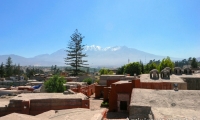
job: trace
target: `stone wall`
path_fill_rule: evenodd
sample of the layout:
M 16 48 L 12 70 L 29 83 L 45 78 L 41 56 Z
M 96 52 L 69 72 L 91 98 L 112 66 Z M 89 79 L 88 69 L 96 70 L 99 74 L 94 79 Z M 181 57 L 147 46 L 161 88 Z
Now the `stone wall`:
M 143 120 L 148 119 L 149 119 L 149 115 L 151 112 L 151 107 L 145 106 L 130 106 L 129 111 L 129 119 L 139 119 L 137 118 L 141 119 L 145 119 Z
M 183 78 L 186 83 L 187 81 L 187 89 L 190 90 L 200 90 L 200 78 Z

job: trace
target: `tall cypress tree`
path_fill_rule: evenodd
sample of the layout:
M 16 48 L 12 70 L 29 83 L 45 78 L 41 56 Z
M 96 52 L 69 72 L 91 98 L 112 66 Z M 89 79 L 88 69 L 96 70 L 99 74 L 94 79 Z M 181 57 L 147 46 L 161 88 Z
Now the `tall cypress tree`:
M 197 68 L 198 67 L 198 63 L 196 59 L 197 58 L 192 58 L 191 63 L 192 68 Z
M 8 57 L 6 64 L 5 68 L 6 66 L 6 76 L 9 77 L 13 74 L 13 69 L 11 57 Z
M 88 61 L 86 60 L 81 59 L 88 56 L 84 53 L 83 54 L 84 46 L 86 45 L 82 45 L 82 41 L 84 37 L 85 36 L 83 36 L 79 33 L 77 29 L 76 29 L 74 33 L 71 36 L 71 40 L 70 40 L 67 48 L 69 49 L 66 50 L 67 54 L 67 58 L 65 58 L 65 63 L 66 65 L 70 65 L 73 69 L 72 68 L 73 74 L 73 75 L 77 76 L 80 72 L 83 72 L 79 69 L 82 67 L 86 67 L 84 66 L 89 65 L 84 63 Z
M 0 77 L 4 77 L 5 71 L 5 70 L 4 66 L 3 61 L 0 66 Z

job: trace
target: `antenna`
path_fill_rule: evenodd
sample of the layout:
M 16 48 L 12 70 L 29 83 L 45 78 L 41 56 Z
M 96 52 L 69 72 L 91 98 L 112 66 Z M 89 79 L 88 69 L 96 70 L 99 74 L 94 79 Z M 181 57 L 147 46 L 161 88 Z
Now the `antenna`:
M 128 65 L 129 63 L 129 57 L 128 59 Z

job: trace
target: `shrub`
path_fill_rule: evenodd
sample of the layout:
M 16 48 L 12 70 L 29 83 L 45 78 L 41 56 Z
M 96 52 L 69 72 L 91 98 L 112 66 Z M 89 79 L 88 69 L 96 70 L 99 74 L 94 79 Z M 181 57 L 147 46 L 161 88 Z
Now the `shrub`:
M 102 102 L 101 105 L 101 107 L 108 107 L 109 105 L 109 103 L 107 102 Z
M 101 76 L 102 75 L 113 75 L 113 71 L 112 71 L 108 69 L 102 68 L 104 69 L 100 69 L 99 71 Z
M 67 82 L 66 81 L 64 78 L 57 75 L 54 75 L 53 77 L 46 81 L 45 82 L 44 84 L 45 86 L 46 91 L 49 92 L 58 93 L 56 92 L 60 93 L 58 92 L 64 92 L 66 89 L 66 87 L 62 85 Z
M 88 85 L 92 84 L 92 79 L 90 78 L 86 78 L 82 81 L 85 82 L 87 82 Z

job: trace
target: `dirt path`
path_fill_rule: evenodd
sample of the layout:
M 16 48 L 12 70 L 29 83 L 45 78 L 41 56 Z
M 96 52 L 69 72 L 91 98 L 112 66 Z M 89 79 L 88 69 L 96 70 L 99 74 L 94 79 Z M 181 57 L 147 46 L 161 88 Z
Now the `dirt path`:
M 93 110 L 101 109 L 101 106 L 100 108 L 102 101 L 103 103 L 103 99 L 95 99 L 95 95 L 93 94 L 94 95 L 90 96 L 89 100 L 90 98 L 90 109 Z

